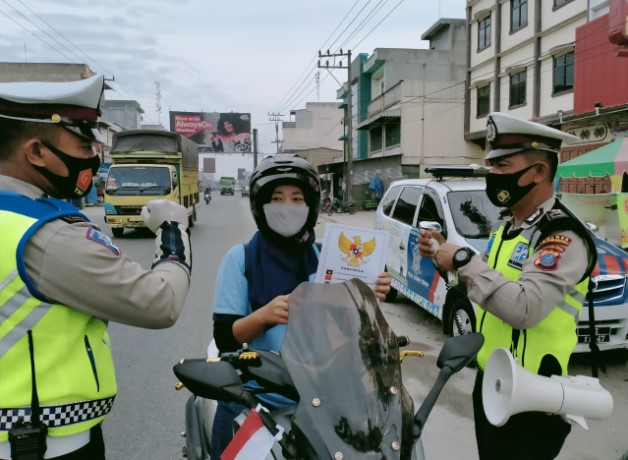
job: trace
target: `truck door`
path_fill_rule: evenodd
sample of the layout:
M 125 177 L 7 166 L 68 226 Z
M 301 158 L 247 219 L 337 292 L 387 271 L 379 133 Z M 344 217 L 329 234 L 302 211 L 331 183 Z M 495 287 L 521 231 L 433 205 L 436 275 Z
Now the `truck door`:
M 391 215 L 393 222 L 390 229 L 388 257 L 387 258 L 386 265 L 389 271 L 398 273 L 399 277 L 405 280 L 407 273 L 407 246 L 409 237 L 417 207 L 422 191 L 422 187 L 410 186 L 406 186 L 402 190 L 400 195 L 396 202 Z
M 407 265 L 408 269 L 408 287 L 422 297 L 430 302 L 434 302 L 435 289 L 439 282 L 439 275 L 434 266 L 432 260 L 420 257 L 418 253 L 418 239 L 419 233 L 418 226 L 420 221 L 434 221 L 440 224 L 443 228 L 443 233 L 446 234 L 442 210 L 436 194 L 431 190 L 424 188 L 422 193 L 419 199 L 419 203 L 415 221 L 413 222 L 412 229 L 408 237 Z

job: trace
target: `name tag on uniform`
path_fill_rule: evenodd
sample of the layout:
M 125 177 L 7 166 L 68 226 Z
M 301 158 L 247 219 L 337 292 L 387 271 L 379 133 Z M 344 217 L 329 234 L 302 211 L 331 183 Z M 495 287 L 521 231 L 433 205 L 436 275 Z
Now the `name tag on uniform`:
M 511 255 L 508 262 L 508 266 L 515 268 L 519 270 L 523 270 L 522 269 L 523 264 L 528 257 L 529 253 L 529 245 L 521 242 L 516 246 Z

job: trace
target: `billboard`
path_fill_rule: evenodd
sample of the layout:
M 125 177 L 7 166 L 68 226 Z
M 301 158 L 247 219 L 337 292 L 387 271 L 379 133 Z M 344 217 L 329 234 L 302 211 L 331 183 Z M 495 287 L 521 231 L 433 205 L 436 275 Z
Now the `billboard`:
M 237 113 L 231 112 L 227 113 L 209 112 L 176 112 L 170 111 L 170 131 L 182 134 L 197 143 L 202 150 L 206 152 L 243 153 L 252 152 L 251 127 L 251 120 L 250 113 Z

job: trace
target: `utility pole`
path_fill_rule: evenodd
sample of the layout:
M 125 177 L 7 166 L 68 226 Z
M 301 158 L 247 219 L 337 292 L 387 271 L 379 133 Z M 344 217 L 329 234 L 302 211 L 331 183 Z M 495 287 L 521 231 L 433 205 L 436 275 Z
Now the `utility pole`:
M 276 138 L 274 142 L 272 143 L 276 143 L 276 153 L 279 154 L 280 152 L 280 142 L 278 132 L 278 127 L 279 121 L 282 121 L 281 118 L 284 115 L 277 113 L 268 113 L 269 119 L 270 121 L 274 121 L 275 123 Z
M 326 53 L 318 52 L 319 58 L 328 58 L 323 65 L 320 59 L 318 61 L 318 68 L 335 69 L 347 69 L 348 73 L 347 88 L 347 106 L 345 116 L 345 124 L 347 132 L 345 139 L 345 156 L 344 173 L 346 188 L 346 192 L 344 199 L 348 201 L 352 201 L 352 171 L 353 149 L 352 118 L 353 113 L 352 94 L 351 50 L 344 52 L 341 48 L 338 53 L 331 53 L 328 49 Z M 342 60 L 343 56 L 347 58 L 346 65 L 344 65 Z M 336 58 L 341 60 L 336 64 Z M 330 65 L 330 57 L 332 61 Z
M 258 164 L 258 132 L 257 128 L 253 128 L 253 151 L 254 169 L 257 168 Z
M 161 96 L 160 83 L 159 81 L 155 81 L 156 91 L 155 93 L 156 97 L 156 110 L 158 118 L 158 123 L 161 127 L 161 113 L 162 109 L 161 104 Z

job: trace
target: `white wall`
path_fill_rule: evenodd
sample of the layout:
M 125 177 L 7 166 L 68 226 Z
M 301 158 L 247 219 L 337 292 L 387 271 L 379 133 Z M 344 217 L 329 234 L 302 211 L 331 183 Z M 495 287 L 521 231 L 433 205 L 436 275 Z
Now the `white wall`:
M 199 176 L 204 180 L 209 178 L 202 169 L 204 162 L 204 158 L 215 158 L 216 170 L 213 179 L 218 181 L 221 176 L 224 176 L 238 178 L 238 168 L 244 168 L 248 176 L 252 172 L 254 163 L 253 154 L 221 154 L 210 153 L 206 154 L 199 154 Z M 258 165 L 262 157 L 260 154 L 258 157 Z

